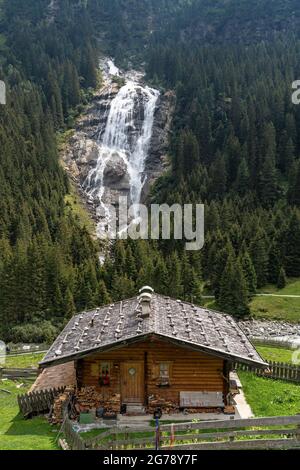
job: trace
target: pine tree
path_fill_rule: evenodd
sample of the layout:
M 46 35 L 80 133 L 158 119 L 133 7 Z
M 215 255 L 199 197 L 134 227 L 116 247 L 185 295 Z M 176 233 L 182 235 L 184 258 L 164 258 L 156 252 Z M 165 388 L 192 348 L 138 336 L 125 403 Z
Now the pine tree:
M 246 251 L 241 255 L 241 259 L 240 260 L 243 271 L 247 285 L 248 293 L 249 291 L 250 296 L 254 295 L 256 293 L 257 283 L 257 279 L 255 270 L 251 259 L 248 252 Z
M 249 191 L 250 175 L 250 174 L 247 162 L 245 158 L 243 158 L 239 166 L 237 175 L 236 184 L 236 188 L 238 192 L 241 196 L 243 196 Z
M 250 254 L 254 268 L 256 273 L 257 281 L 257 287 L 260 288 L 266 285 L 268 280 L 268 274 L 269 258 L 265 234 L 260 230 L 252 241 L 250 245 Z
M 282 265 L 282 257 L 277 242 L 274 242 L 271 246 L 269 253 L 268 278 L 269 282 L 275 284 L 277 283 Z
M 67 288 L 64 298 L 63 303 L 64 318 L 69 319 L 71 318 L 75 315 L 76 311 L 73 295 L 69 288 Z
M 168 295 L 171 297 L 177 298 L 181 298 L 181 297 L 183 293 L 183 289 L 181 273 L 181 269 L 180 262 L 178 256 L 176 252 L 174 252 L 168 260 L 167 265 L 168 266 L 169 282 Z
M 277 283 L 277 287 L 280 289 L 281 289 L 285 288 L 287 283 L 286 274 L 284 269 L 283 266 L 280 270 L 280 271 Z
M 227 184 L 227 173 L 225 161 L 223 156 L 219 152 L 216 158 L 216 160 L 212 166 L 210 172 L 211 179 L 210 188 L 210 195 L 217 198 L 221 198 L 225 195 Z
M 196 304 L 201 305 L 202 302 L 203 284 L 201 280 L 194 269 L 192 268 L 191 276 L 190 295 L 190 299 L 187 298 L 187 300 L 191 300 L 191 302 Z
M 291 179 L 288 196 L 290 205 L 296 205 L 294 206 L 300 207 L 300 161 L 299 161 L 297 166 L 295 166 L 292 174 L 290 179 Z
M 95 303 L 99 306 L 106 305 L 110 304 L 112 301 L 111 297 L 109 294 L 105 284 L 103 280 L 100 280 L 98 288 L 97 298 L 95 299 Z
M 247 283 L 239 260 L 231 254 L 228 258 L 226 266 L 221 281 L 220 294 L 218 300 L 218 304 L 221 310 L 232 315 L 239 317 L 248 316 L 250 312 L 248 303 L 249 301 L 249 293 L 247 287 Z
M 286 233 L 285 248 L 285 271 L 289 277 L 300 277 L 300 218 L 297 212 L 294 211 L 289 224 L 288 229 Z
M 261 202 L 264 207 L 269 207 L 273 206 L 277 199 L 279 194 L 278 174 L 274 163 L 272 157 L 267 157 L 262 167 L 259 177 L 259 194 Z

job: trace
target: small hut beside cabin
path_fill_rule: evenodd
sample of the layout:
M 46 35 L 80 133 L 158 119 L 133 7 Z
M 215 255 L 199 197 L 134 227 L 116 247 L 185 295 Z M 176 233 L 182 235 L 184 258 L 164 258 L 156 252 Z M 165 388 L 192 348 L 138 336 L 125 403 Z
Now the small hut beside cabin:
M 108 411 L 139 414 L 147 412 L 151 413 L 159 407 L 165 413 L 174 413 L 182 409 L 194 411 L 224 409 L 231 405 L 229 382 L 229 374 L 234 363 L 239 362 L 265 368 L 266 364 L 236 322 L 231 316 L 157 294 L 150 287 L 143 287 L 139 296 L 87 312 L 82 313 L 72 318 L 69 323 L 53 344 L 40 366 L 46 368 L 71 362 L 75 364 L 77 392 L 79 396 L 84 389 L 94 390 L 98 398 L 97 403 L 89 406 L 99 406 Z

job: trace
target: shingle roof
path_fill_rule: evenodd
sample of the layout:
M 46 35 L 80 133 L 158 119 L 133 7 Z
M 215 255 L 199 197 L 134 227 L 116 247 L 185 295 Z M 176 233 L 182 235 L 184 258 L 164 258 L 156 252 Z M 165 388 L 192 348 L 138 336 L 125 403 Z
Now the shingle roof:
M 133 342 L 140 341 L 152 335 L 156 335 L 162 339 L 180 344 L 184 346 L 237 361 L 260 366 L 267 366 L 254 347 L 232 317 L 227 315 L 153 293 L 150 305 L 150 313 L 147 318 L 143 318 L 140 299 L 136 297 L 101 308 L 79 314 L 73 317 L 54 343 L 43 360 L 41 366 L 49 366 L 70 361 L 98 351 L 104 351 Z

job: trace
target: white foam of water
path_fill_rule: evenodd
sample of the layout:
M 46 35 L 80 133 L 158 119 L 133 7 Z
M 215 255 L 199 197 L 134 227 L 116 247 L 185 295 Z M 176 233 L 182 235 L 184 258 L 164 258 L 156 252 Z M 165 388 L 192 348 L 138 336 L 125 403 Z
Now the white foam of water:
M 129 79 L 112 100 L 104 133 L 99 131 L 98 150 L 99 155 L 96 167 L 91 170 L 84 185 L 89 196 L 99 198 L 102 214 L 106 220 L 99 224 L 99 233 L 102 233 L 111 216 L 105 204 L 104 197 L 105 192 L 104 181 L 105 168 L 108 162 L 121 158 L 126 166 L 129 177 L 131 204 L 140 204 L 142 190 L 145 182 L 143 176 L 145 168 L 145 163 L 148 155 L 152 134 L 154 119 L 154 115 L 159 95 L 159 91 L 143 85 L 138 81 Z M 121 75 L 119 70 L 110 59 L 106 63 L 105 70 L 109 75 Z M 137 109 L 141 110 L 142 124 L 138 130 L 135 125 L 135 114 Z M 139 217 L 138 209 L 136 209 L 135 218 Z

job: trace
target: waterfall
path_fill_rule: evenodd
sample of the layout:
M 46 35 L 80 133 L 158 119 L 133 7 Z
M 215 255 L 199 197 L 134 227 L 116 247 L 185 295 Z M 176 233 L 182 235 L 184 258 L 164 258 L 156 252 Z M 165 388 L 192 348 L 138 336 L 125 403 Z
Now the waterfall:
M 109 222 L 110 216 L 107 206 L 106 189 L 104 182 L 105 171 L 109 162 L 113 164 L 121 159 L 125 166 L 129 181 L 129 202 L 134 205 L 140 203 L 142 191 L 145 181 L 145 165 L 151 140 L 154 120 L 154 115 L 159 95 L 159 91 L 143 85 L 139 74 L 131 73 L 124 76 L 125 83 L 111 100 L 104 131 L 99 129 L 98 146 L 98 158 L 96 167 L 90 170 L 84 186 L 88 195 L 93 198 L 98 198 L 104 219 L 99 225 L 98 232 L 103 231 L 105 223 Z M 104 79 L 111 88 L 113 76 L 122 77 L 121 73 L 111 60 L 107 60 L 103 66 Z M 138 220 L 139 214 L 136 208 L 134 217 Z

